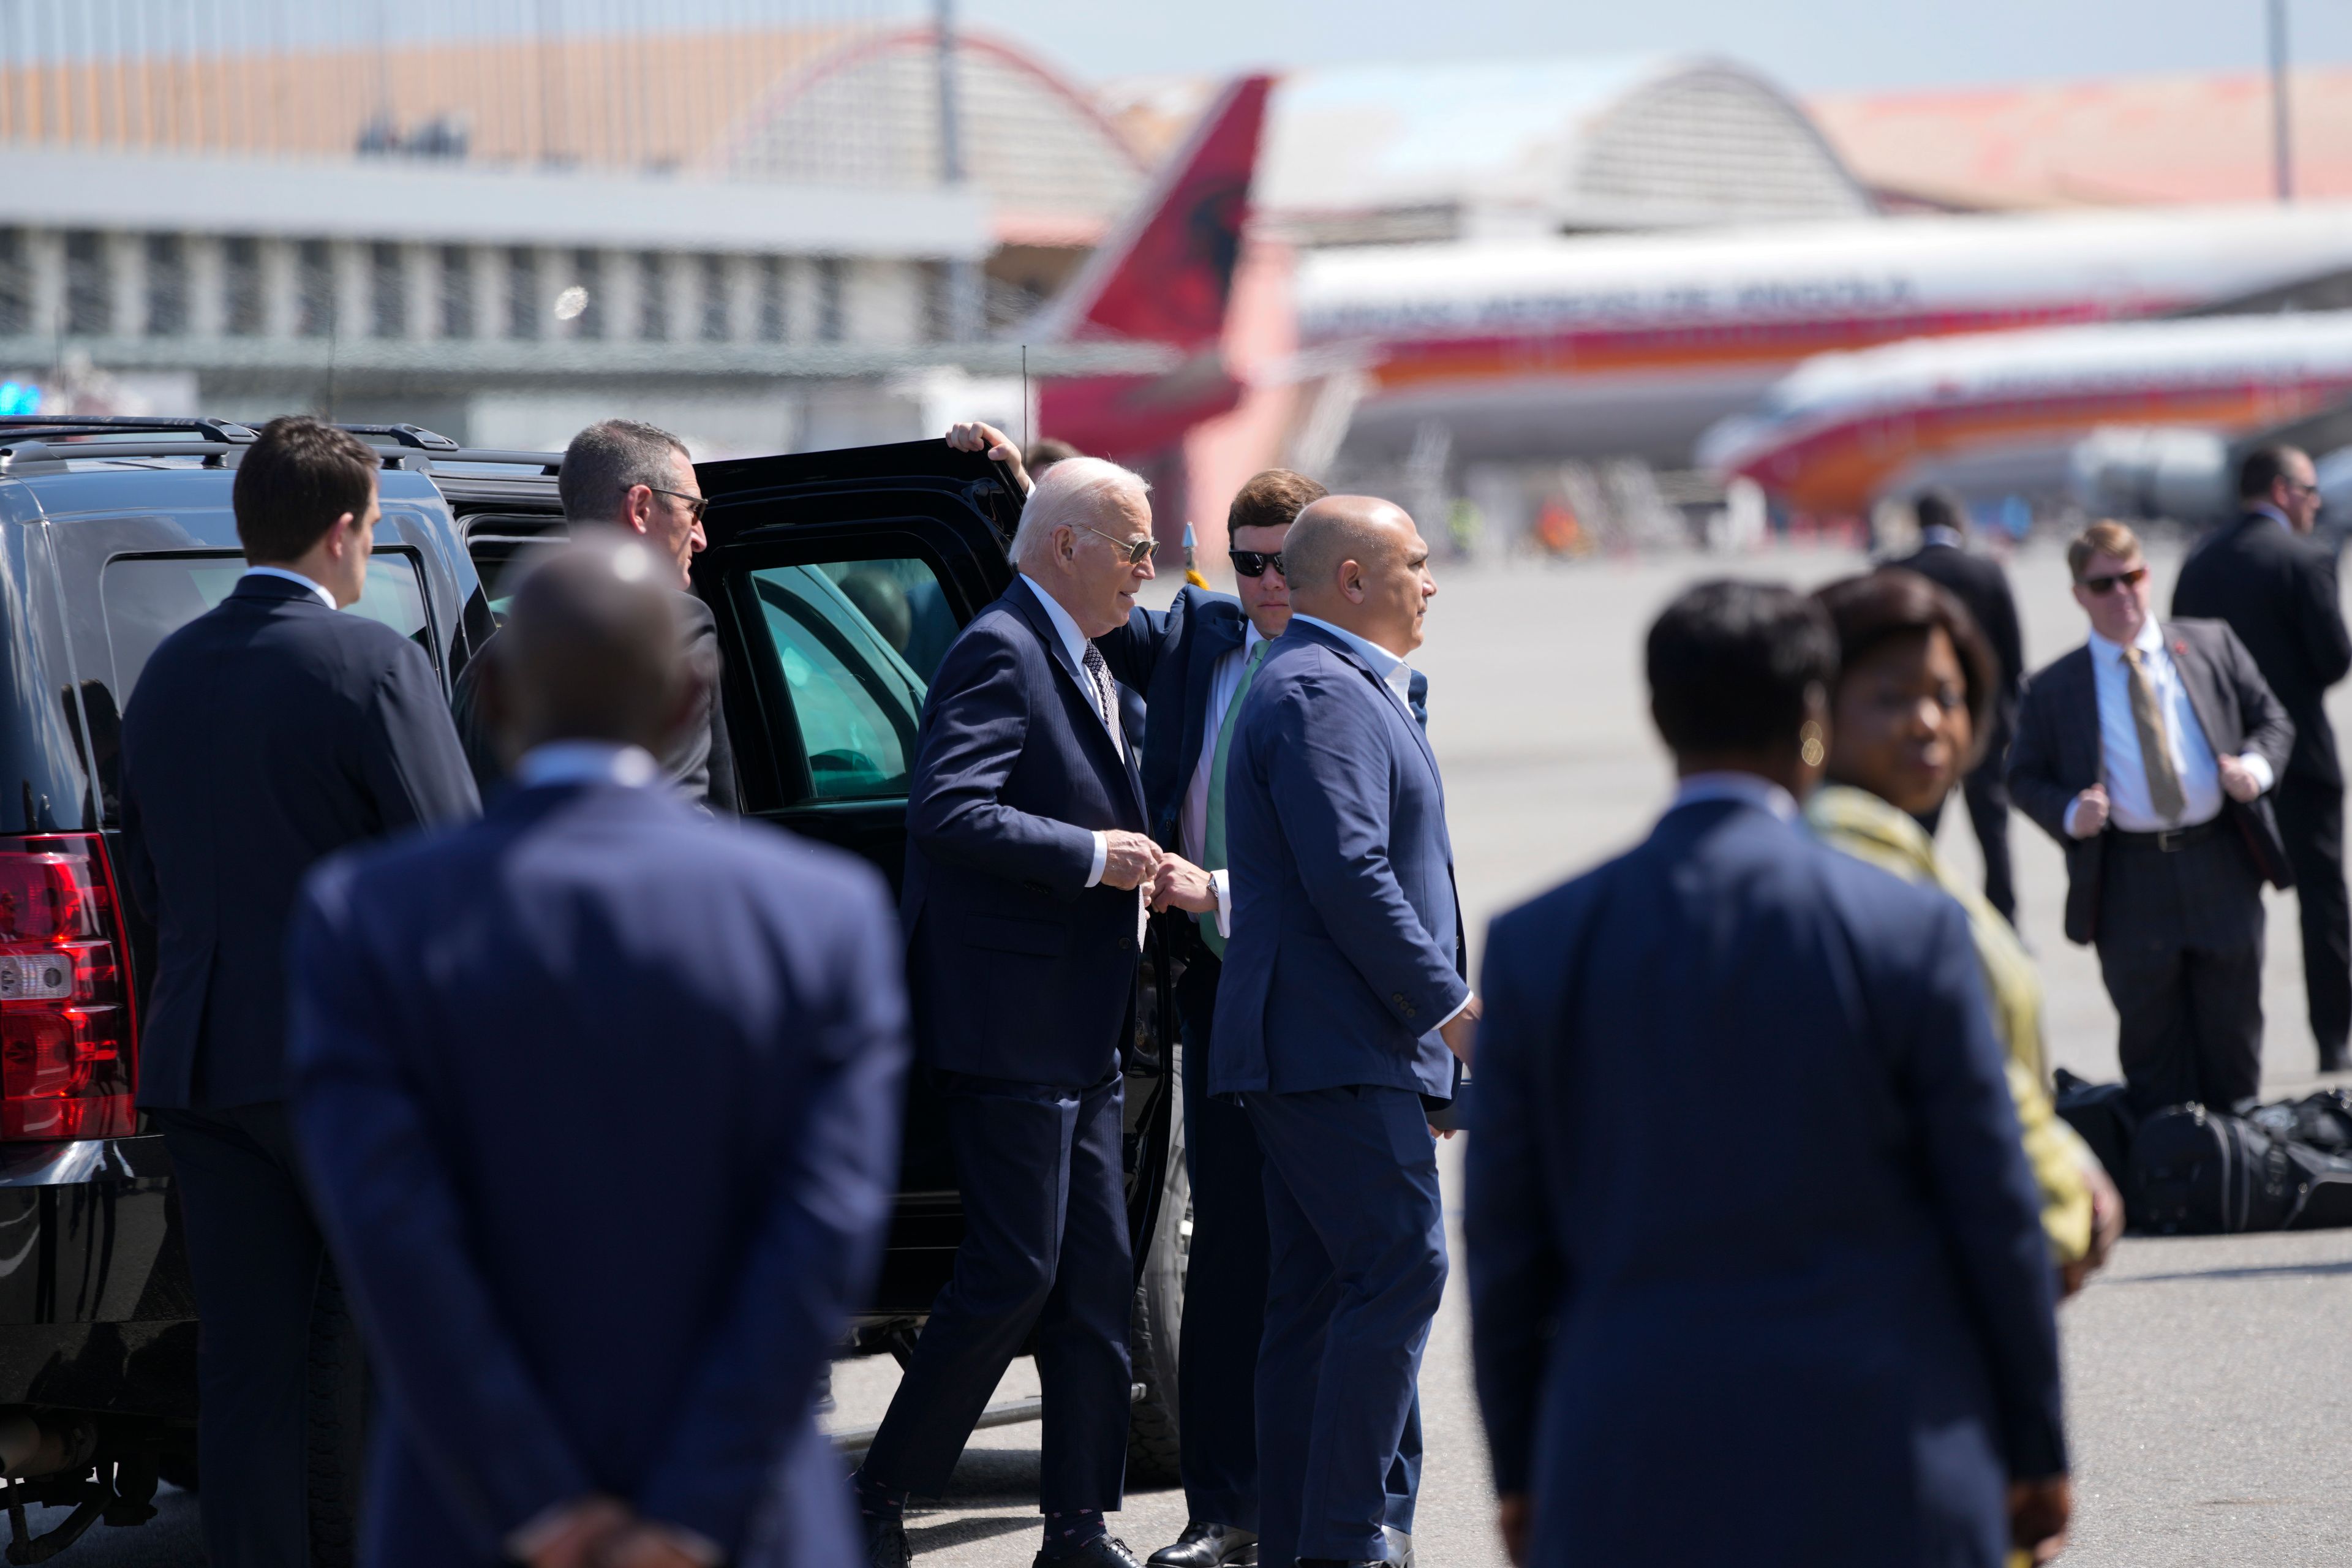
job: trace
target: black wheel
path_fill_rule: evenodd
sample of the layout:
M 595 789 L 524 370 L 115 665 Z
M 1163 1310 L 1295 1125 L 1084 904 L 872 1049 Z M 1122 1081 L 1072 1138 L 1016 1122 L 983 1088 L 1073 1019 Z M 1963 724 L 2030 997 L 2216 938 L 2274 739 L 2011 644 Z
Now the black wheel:
M 357 1563 L 370 1391 L 364 1349 L 338 1277 L 331 1266 L 324 1269 L 313 1313 L 310 1372 L 310 1408 L 307 1476 L 312 1568 L 351 1568 Z
M 1131 1320 L 1132 1376 L 1142 1391 L 1132 1405 L 1128 1468 L 1130 1481 L 1164 1485 L 1179 1481 L 1178 1367 L 1192 1215 L 1181 1100 L 1180 1062 L 1171 1059 L 1169 1068 L 1178 1101 L 1172 1106 L 1168 1158 L 1157 1220 L 1138 1287 Z

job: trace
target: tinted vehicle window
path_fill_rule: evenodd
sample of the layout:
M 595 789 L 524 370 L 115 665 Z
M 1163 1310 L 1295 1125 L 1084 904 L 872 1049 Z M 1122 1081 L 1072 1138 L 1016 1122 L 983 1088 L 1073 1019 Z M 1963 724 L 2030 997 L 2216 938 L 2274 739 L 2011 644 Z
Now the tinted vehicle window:
M 767 568 L 750 574 L 766 645 L 755 656 L 774 660 L 807 763 L 810 792 L 815 799 L 871 799 L 904 795 L 929 679 L 958 628 L 931 567 L 919 560 L 879 560 Z
M 226 598 L 247 569 L 242 556 L 212 553 L 114 557 L 106 563 L 100 575 L 100 594 L 112 669 L 112 694 L 117 705 L 127 704 L 141 671 L 157 646 L 173 631 Z M 419 564 L 406 551 L 378 551 L 371 558 L 363 598 L 348 612 L 383 623 L 415 642 L 439 666 L 429 628 Z

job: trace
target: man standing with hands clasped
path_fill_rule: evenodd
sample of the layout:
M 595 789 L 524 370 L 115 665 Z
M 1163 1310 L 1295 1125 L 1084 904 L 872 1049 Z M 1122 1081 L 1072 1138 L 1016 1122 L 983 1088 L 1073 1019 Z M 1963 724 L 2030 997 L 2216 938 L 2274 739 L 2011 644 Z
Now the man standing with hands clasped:
M 2010 784 L 2016 802 L 2065 847 L 2069 879 L 2064 931 L 2076 942 L 2095 942 L 2106 986 L 2119 1016 L 2119 1057 L 2133 1103 L 2143 1112 L 2191 1100 L 2224 1110 L 2260 1089 L 2263 880 L 2287 887 L 2292 879 L 2265 795 L 2287 762 L 2294 729 L 2240 640 L 2224 623 L 2179 619 L 2160 627 L 2150 611 L 2148 570 L 2135 534 L 2118 522 L 2101 521 L 2085 530 L 2068 548 L 2074 595 L 2091 621 L 2089 642 L 2039 672 L 2029 685 L 2010 763 Z
M 1241 1099 L 1265 1155 L 1271 1273 L 1257 1385 L 1262 1563 L 1382 1563 L 1395 1550 L 1385 1528 L 1399 1513 L 1386 1484 L 1414 1405 L 1419 1362 L 1446 1276 L 1443 1215 L 1428 1110 L 1454 1096 L 1478 1010 L 1463 975 L 1463 943 L 1439 768 L 1406 700 L 1430 595 L 1429 549 L 1403 510 L 1373 498 L 1339 496 L 1306 507 L 1283 543 L 1294 615 L 1243 698 L 1223 775 L 1212 783 L 1209 817 L 1223 819 L 1233 868 L 1233 927 L 1216 1005 L 1209 1091 Z

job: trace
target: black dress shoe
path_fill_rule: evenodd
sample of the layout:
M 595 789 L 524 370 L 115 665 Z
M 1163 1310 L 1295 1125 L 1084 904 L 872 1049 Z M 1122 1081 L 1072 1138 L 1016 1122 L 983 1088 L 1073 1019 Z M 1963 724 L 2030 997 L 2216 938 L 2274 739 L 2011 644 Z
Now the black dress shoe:
M 911 1547 L 902 1521 L 866 1515 L 861 1517 L 865 1529 L 867 1568 L 909 1568 L 911 1562 Z
M 1033 1561 L 1033 1568 L 1141 1568 L 1124 1542 L 1117 1538 L 1106 1535 L 1096 1538 L 1076 1552 L 1058 1556 L 1051 1556 L 1041 1551 Z
M 1178 1542 L 1153 1553 L 1146 1568 L 1254 1568 L 1258 1562 L 1258 1538 L 1252 1532 L 1217 1523 L 1197 1521 L 1189 1522 Z
M 2352 1068 L 2352 1054 L 2348 1054 L 2346 1047 L 2338 1047 L 2332 1049 L 2323 1048 L 2319 1056 L 2318 1070 L 2322 1073 L 2341 1073 Z

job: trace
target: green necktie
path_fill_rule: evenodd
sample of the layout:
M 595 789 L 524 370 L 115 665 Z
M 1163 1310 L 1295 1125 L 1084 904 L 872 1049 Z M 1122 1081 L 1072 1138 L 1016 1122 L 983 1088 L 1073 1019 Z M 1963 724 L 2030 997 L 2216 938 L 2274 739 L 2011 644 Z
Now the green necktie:
M 1211 777 L 1204 816 L 1203 843 L 1205 870 L 1214 870 L 1227 868 L 1226 823 L 1226 761 L 1244 698 L 1272 643 L 1263 639 L 1250 655 L 1241 680 L 1224 713 L 1211 758 Z M 1201 921 L 1201 934 L 1212 952 L 1222 959 L 1226 948 L 1226 939 L 1220 931 L 1213 911 Z

